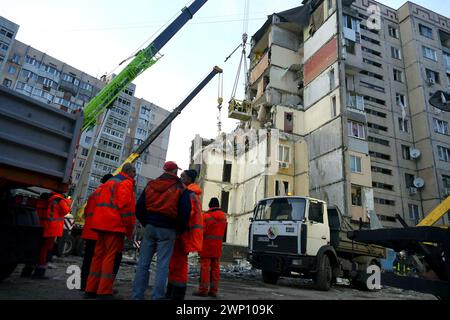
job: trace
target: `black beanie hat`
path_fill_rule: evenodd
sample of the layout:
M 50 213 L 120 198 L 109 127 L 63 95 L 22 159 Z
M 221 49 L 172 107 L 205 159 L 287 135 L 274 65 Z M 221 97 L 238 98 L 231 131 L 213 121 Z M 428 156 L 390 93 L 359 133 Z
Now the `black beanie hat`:
M 209 208 L 219 208 L 220 206 L 220 204 L 218 198 L 214 198 L 216 197 L 212 198 L 211 199 L 209 203 Z
M 194 170 L 187 170 L 183 172 L 190 178 L 192 182 L 196 182 L 195 181 L 197 177 L 197 172 Z

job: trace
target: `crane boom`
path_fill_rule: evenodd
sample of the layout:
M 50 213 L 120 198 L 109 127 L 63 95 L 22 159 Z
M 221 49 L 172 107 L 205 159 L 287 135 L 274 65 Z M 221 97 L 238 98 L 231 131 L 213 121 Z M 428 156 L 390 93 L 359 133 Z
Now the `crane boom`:
M 183 8 L 181 14 L 161 32 L 161 34 L 148 46 L 144 49 L 139 51 L 131 62 L 107 85 L 88 103 L 84 109 L 84 121 L 82 130 L 84 131 L 95 125 L 97 117 L 107 108 L 108 108 L 123 90 L 137 77 L 143 72 L 158 61 L 157 54 L 164 46 L 193 16 L 208 0 L 196 0 L 188 7 Z
M 119 174 L 122 168 L 125 163 L 132 163 L 137 160 L 140 156 L 158 137 L 173 121 L 183 110 L 195 97 L 214 77 L 216 75 L 224 71 L 216 65 L 211 72 L 206 76 L 204 80 L 199 83 L 196 87 L 171 113 L 167 118 L 162 121 L 159 125 L 147 138 L 144 142 L 140 144 L 136 150 L 119 166 L 113 174 Z

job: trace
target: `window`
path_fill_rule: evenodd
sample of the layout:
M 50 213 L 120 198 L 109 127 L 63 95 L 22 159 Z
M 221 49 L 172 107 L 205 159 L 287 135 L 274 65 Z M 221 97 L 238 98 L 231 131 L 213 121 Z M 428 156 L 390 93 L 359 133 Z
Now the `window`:
M 349 136 L 359 138 L 361 139 L 365 139 L 365 134 L 364 125 L 360 123 L 351 121 L 348 121 L 348 126 Z
M 383 76 L 369 71 L 363 70 L 365 71 L 361 71 L 360 74 L 366 75 L 377 79 L 379 80 L 383 80 L 384 79 Z
M 84 160 L 80 160 L 79 163 L 79 167 L 84 167 L 85 163 L 85 161 Z
M 410 122 L 406 119 L 400 118 L 399 116 L 398 120 L 399 126 L 399 130 L 402 132 L 407 133 L 409 131 L 408 126 L 408 122 Z
M 82 153 L 83 156 L 88 156 L 89 150 L 90 149 L 83 148 Z
M 12 39 L 12 38 L 14 35 L 13 31 L 10 30 L 4 27 L 3 27 L 1 28 L 0 29 L 0 35 L 6 36 L 8 38 Z
M 444 189 L 445 188 L 449 190 L 450 190 L 450 176 L 446 176 L 444 175 L 442 176 L 443 182 Z
M 393 73 L 395 82 L 396 81 L 401 82 L 403 83 L 404 81 L 404 77 L 403 72 L 399 70 L 394 68 Z
M 406 188 L 410 188 L 415 186 L 414 185 L 415 176 L 407 173 L 405 173 L 405 182 Z
M 286 146 L 284 146 L 280 145 L 278 151 L 278 160 L 279 162 L 290 163 L 290 147 Z
M 384 106 L 386 105 L 386 101 L 379 99 L 369 96 L 365 95 L 367 96 L 364 96 L 364 100 L 368 102 L 373 102 Z
M 402 58 L 401 50 L 399 48 L 393 47 L 391 45 L 391 54 L 392 58 L 396 59 L 401 60 Z
M 376 40 L 366 36 L 362 35 L 361 38 L 363 40 L 379 46 L 381 45 L 380 41 Z
M 81 175 L 79 174 L 81 173 L 76 173 L 75 180 L 79 180 Z
M 403 145 L 401 146 L 402 148 L 402 155 L 403 159 L 407 160 L 411 160 L 410 151 L 410 147 L 408 146 Z
M 368 138 L 369 143 L 370 142 L 371 142 L 386 146 L 390 146 L 390 142 L 387 140 L 382 139 L 370 136 Z
M 7 43 L 0 41 L 0 50 L 7 51 L 8 51 L 9 47 L 9 45 Z
M 438 146 L 438 156 L 440 161 L 449 162 L 450 162 L 450 149 L 440 146 Z
M 43 85 L 47 87 L 52 87 L 54 83 L 55 82 L 47 78 L 44 78 L 43 81 Z
M 382 118 L 386 118 L 387 116 L 387 114 L 382 112 L 376 111 L 371 109 L 365 108 L 365 112 L 368 114 Z
M 327 0 L 327 5 L 328 11 L 332 10 L 333 8 L 333 0 Z
M 17 72 L 17 68 L 13 66 L 9 66 L 8 71 L 8 73 L 13 75 Z
M 330 91 L 334 89 L 336 85 L 335 82 L 335 70 L 336 69 L 332 68 L 329 73 L 330 90 Z
M 429 69 L 426 69 L 426 74 L 427 80 L 438 84 L 440 83 L 440 80 L 439 73 Z
M 449 127 L 448 122 L 434 118 L 433 117 L 434 130 L 435 132 L 440 134 L 449 135 Z
M 391 156 L 386 154 L 381 153 L 372 151 L 369 151 L 370 156 L 376 158 L 378 158 L 384 160 L 391 161 Z
M 400 108 L 404 108 L 408 105 L 406 103 L 406 99 L 405 95 L 398 93 L 396 93 L 396 102 L 397 106 L 402 107 Z
M 92 137 L 85 137 L 85 143 L 89 143 L 87 144 L 91 143 L 92 139 Z
M 336 117 L 337 115 L 337 101 L 335 95 L 333 98 L 332 96 L 331 111 L 331 115 L 332 117 Z
M 5 87 L 11 88 L 12 84 L 12 81 L 9 79 L 4 79 L 3 84 Z
M 394 187 L 391 185 L 383 183 L 377 182 L 372 182 L 372 186 L 375 188 L 387 190 L 392 191 L 394 191 Z
M 370 65 L 374 66 L 378 68 L 382 68 L 382 64 L 369 59 L 363 58 L 363 62 Z
M 351 29 L 355 31 L 358 31 L 358 21 L 354 18 L 348 15 L 344 15 L 344 27 Z
M 394 38 L 398 39 L 399 38 L 399 34 L 398 29 L 392 26 L 390 26 L 388 27 L 389 31 L 389 35 Z
M 293 113 L 291 112 L 285 112 L 284 115 L 284 131 L 288 133 L 292 133 L 293 131 Z
M 258 203 L 258 207 L 256 209 L 256 213 L 255 220 L 303 220 L 305 216 L 306 199 L 292 199 L 282 198 L 280 199 L 275 199 L 263 200 Z M 222 203 L 224 202 L 222 198 Z
M 430 59 L 434 61 L 437 61 L 437 52 L 434 50 L 428 47 L 424 46 L 422 46 L 423 54 L 424 57 L 428 59 Z
M 362 192 L 361 187 L 353 185 L 351 187 L 351 195 L 352 205 L 355 206 L 362 206 Z
M 373 83 L 369 83 L 364 81 L 360 81 L 360 85 L 367 88 L 372 89 L 379 92 L 384 93 L 385 93 L 385 88 L 380 86 L 374 85 Z
M 354 173 L 362 173 L 361 157 L 354 156 L 350 156 L 351 171 Z
M 308 217 L 310 221 L 313 221 L 319 223 L 323 223 L 323 204 L 320 202 L 316 202 L 310 201 L 309 208 L 309 215 Z
M 362 49 L 363 52 L 366 52 L 379 57 L 383 56 L 380 54 L 382 53 L 377 51 L 363 46 Z
M 416 205 L 412 204 L 408 204 L 409 214 L 409 219 L 415 222 L 416 223 L 418 223 L 420 218 L 419 211 L 419 207 Z
M 378 204 L 386 205 L 391 206 L 395 206 L 395 201 L 386 199 L 378 198 L 374 198 L 374 202 Z M 395 218 L 394 221 L 395 223 Z
M 275 195 L 278 196 L 284 196 L 288 194 L 289 192 L 289 182 L 285 181 L 280 181 L 276 180 L 275 185 Z
M 355 55 L 356 53 L 356 47 L 355 49 L 356 44 L 355 42 L 348 39 L 345 39 L 345 44 L 346 52 L 350 54 Z
M 428 38 L 433 39 L 433 30 L 425 25 L 419 24 L 419 30 L 421 35 Z
M 364 97 L 362 96 L 357 95 L 353 93 L 348 92 L 347 95 L 347 106 L 351 108 L 359 110 L 364 111 L 365 105 Z
M 381 131 L 387 132 L 388 130 L 388 128 L 387 127 L 372 123 L 368 122 L 368 126 L 369 128 Z
M 372 173 L 373 172 L 379 173 L 392 176 L 392 170 L 387 169 L 379 167 L 373 166 L 371 168 Z
M 223 174 L 222 181 L 225 182 L 230 182 L 231 180 L 232 167 L 232 163 L 228 161 L 224 161 L 223 170 Z
M 13 63 L 18 64 L 19 64 L 20 60 L 20 55 L 16 54 L 14 54 L 12 60 Z

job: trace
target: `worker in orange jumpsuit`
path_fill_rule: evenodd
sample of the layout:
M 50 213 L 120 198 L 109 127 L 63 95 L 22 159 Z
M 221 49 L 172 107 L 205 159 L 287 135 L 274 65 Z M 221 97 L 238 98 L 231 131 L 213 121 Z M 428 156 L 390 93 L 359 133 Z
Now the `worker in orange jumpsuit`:
M 98 237 L 85 291 L 85 298 L 111 299 L 113 296 L 113 285 L 116 274 L 114 274 L 114 265 L 118 255 L 123 251 L 125 235 L 131 240 L 134 229 L 135 221 L 135 203 L 134 178 L 136 174 L 136 170 L 132 164 L 126 163 L 119 174 L 108 180 L 102 187 L 99 194 L 91 223 L 91 229 L 97 232 Z
M 114 176 L 111 174 L 105 174 L 101 180 L 101 185 L 89 196 L 88 200 L 84 209 L 84 219 L 85 219 L 82 233 L 81 237 L 85 243 L 85 247 L 82 267 L 81 270 L 81 286 L 80 290 L 84 291 L 86 287 L 87 280 L 95 250 L 96 243 L 98 239 L 97 233 L 91 229 L 91 225 L 92 219 L 100 193 L 102 187 L 109 179 Z
M 186 230 L 179 230 L 175 243 L 173 253 L 170 261 L 168 283 L 166 294 L 166 298 L 174 300 L 184 300 L 187 286 L 188 276 L 188 254 L 191 252 L 198 252 L 201 250 L 203 241 L 203 221 L 200 197 L 202 191 L 198 185 L 194 183 L 197 177 L 197 172 L 194 170 L 186 170 L 181 175 L 181 179 L 183 183 L 190 192 L 191 211 L 188 225 Z
M 48 279 L 45 275 L 48 259 L 49 252 L 53 249 L 56 238 L 63 236 L 64 224 L 64 218 L 70 211 L 70 202 L 60 194 L 52 191 L 46 207 L 44 202 L 40 203 L 39 206 L 40 223 L 44 230 L 42 242 L 39 255 L 39 264 L 35 269 L 32 278 L 37 279 Z M 47 209 L 44 211 L 44 207 Z
M 198 291 L 193 294 L 195 295 L 204 297 L 207 296 L 217 297 L 218 288 L 220 279 L 220 258 L 222 254 L 222 244 L 226 231 L 227 223 L 226 216 L 220 207 L 219 199 L 215 198 L 212 198 L 209 203 L 209 210 L 204 215 L 204 228 L 203 247 L 200 253 L 200 262 L 201 266 L 200 275 L 200 281 Z

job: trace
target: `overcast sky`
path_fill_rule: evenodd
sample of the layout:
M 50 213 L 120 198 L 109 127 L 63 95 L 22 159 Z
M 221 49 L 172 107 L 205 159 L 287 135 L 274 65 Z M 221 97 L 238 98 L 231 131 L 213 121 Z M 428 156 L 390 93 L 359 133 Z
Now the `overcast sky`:
M 76 1 L 60 0 L 16 0 L 1 2 L 0 15 L 20 25 L 17 39 L 89 74 L 98 77 L 105 73 L 118 72 L 117 65 L 151 39 L 162 25 L 179 13 L 180 9 L 188 4 L 187 0 L 158 1 L 154 0 L 80 0 Z M 224 69 L 224 107 L 222 111 L 223 129 L 228 132 L 235 128 L 236 121 L 227 119 L 227 105 L 236 76 L 240 52 L 236 52 L 228 62 L 224 63 L 225 59 L 241 41 L 241 37 L 243 30 L 244 0 L 209 0 L 187 25 L 161 50 L 163 58 L 133 82 L 137 85 L 136 96 L 152 102 L 168 110 L 174 109 L 192 89 L 217 65 Z M 217 134 L 217 112 L 218 78 L 210 83 L 173 123 L 167 158 L 178 162 L 181 167 L 186 168 L 188 164 L 190 143 L 197 133 L 206 138 L 214 138 Z M 301 4 L 302 0 L 250 0 L 250 8 L 248 34 L 253 35 L 264 23 L 267 15 L 295 7 Z M 447 0 L 416 0 L 415 2 L 450 18 L 450 7 Z M 401 0 L 385 0 L 381 2 L 394 8 L 401 6 L 405 1 Z M 236 98 L 242 97 L 243 79 L 241 74 L 241 85 Z

